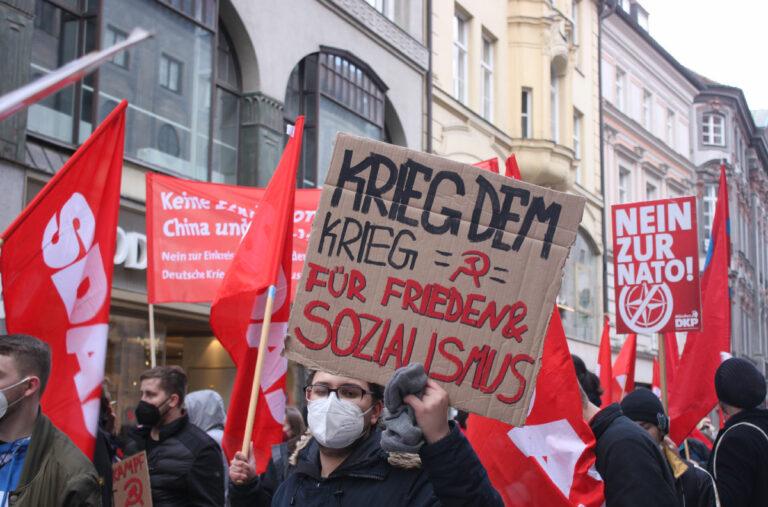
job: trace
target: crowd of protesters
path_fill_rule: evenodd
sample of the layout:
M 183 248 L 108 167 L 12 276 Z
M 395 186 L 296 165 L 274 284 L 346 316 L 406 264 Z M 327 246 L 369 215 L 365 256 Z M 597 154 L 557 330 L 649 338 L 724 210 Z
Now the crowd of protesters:
M 51 371 L 51 353 L 45 342 L 27 335 L 0 335 L 0 506 L 112 506 L 112 464 L 143 450 L 147 454 L 153 506 L 230 506 L 355 505 L 370 507 L 408 505 L 503 505 L 501 498 L 452 413 L 447 392 L 426 376 L 420 364 L 399 369 L 386 386 L 314 370 L 305 381 L 306 419 L 297 407 L 286 408 L 283 442 L 274 446 L 267 471 L 257 475 L 253 453 L 238 453 L 228 462 L 221 447 L 226 415 L 223 398 L 212 389 L 187 393 L 187 376 L 180 367 L 162 366 L 145 371 L 140 377 L 140 400 L 135 408 L 136 425 L 119 432 L 107 385 L 103 389 L 94 457 L 91 462 L 43 413 L 39 404 Z M 596 437 L 596 468 L 603 481 L 606 506 L 768 506 L 768 417 L 765 376 L 747 359 L 731 358 L 722 362 L 713 380 L 725 422 L 717 432 L 709 419 L 703 420 L 696 435 L 708 443 L 690 438 L 679 448 L 667 436 L 670 421 L 658 396 L 642 387 L 626 395 L 621 402 L 600 408 L 601 383 L 574 355 L 575 372 L 582 388 L 583 415 Z

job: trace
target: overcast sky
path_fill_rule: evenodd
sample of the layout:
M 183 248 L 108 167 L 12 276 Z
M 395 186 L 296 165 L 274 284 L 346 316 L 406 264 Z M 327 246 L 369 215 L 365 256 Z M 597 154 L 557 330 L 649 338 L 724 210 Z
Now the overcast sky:
M 768 109 L 768 66 L 766 62 L 766 43 L 768 32 L 768 0 L 639 0 L 649 13 L 650 34 L 683 65 L 717 82 L 741 88 L 745 93 L 750 109 Z

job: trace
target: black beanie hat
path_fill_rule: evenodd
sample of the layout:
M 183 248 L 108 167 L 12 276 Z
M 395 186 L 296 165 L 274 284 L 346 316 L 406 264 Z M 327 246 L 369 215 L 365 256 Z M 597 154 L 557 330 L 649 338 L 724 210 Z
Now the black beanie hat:
M 625 396 L 625 398 L 620 403 L 622 411 L 628 418 L 636 422 L 647 422 L 660 427 L 665 431 L 665 425 L 662 421 L 665 417 L 663 406 L 660 400 L 651 390 L 644 388 L 640 388 Z
M 751 409 L 756 407 L 764 401 L 766 396 L 766 388 L 765 377 L 752 363 L 745 359 L 732 357 L 726 360 L 718 368 L 715 375 L 715 387 L 718 398 L 721 402 L 743 409 Z

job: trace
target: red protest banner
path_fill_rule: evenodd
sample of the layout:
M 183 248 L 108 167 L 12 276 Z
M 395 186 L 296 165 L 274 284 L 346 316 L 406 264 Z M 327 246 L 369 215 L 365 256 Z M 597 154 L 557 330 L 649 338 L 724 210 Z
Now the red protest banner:
M 264 193 L 264 188 L 243 187 L 187 180 L 151 173 L 147 173 L 147 229 L 148 261 L 147 282 L 149 303 L 176 302 L 209 302 L 213 300 L 243 236 L 247 231 L 256 208 Z M 293 227 L 292 280 L 300 279 L 311 227 L 318 204 L 320 189 L 301 189 L 296 191 Z
M 696 208 L 693 196 L 661 200 L 614 205 L 612 211 L 616 312 L 617 318 L 617 333 L 654 333 L 696 330 L 700 329 L 700 302 Z

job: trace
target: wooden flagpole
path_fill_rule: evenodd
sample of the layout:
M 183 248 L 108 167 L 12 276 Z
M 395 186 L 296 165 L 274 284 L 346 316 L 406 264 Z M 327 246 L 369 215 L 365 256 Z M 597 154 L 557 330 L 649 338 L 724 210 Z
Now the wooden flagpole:
M 664 411 L 668 416 L 668 402 L 667 383 L 666 360 L 666 341 L 663 333 L 658 333 L 658 355 L 660 374 L 660 386 Z
M 155 368 L 157 363 L 156 362 L 156 352 L 157 350 L 155 333 L 154 314 L 154 305 L 150 303 L 148 306 L 149 310 L 149 317 L 150 351 L 150 367 Z
M 271 323 L 272 310 L 276 291 L 275 285 L 270 285 L 268 289 L 268 294 L 264 312 L 264 316 L 262 325 L 257 358 L 254 374 L 245 430 L 243 438 L 242 449 L 242 453 L 247 456 L 248 455 L 254 423 L 263 366 L 268 343 L 269 330 Z

